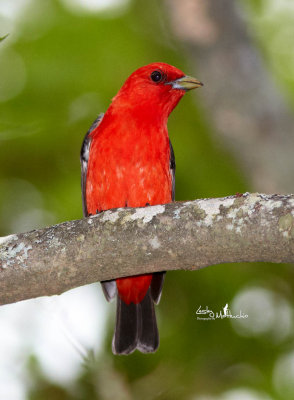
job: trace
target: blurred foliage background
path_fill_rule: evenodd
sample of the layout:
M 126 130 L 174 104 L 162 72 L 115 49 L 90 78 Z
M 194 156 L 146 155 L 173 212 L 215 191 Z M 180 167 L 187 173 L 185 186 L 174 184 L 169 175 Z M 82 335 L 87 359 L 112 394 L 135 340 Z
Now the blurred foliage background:
M 111 352 L 111 340 L 114 322 L 114 305 L 106 304 L 97 285 L 76 289 L 56 298 L 32 300 L 0 308 L 0 399 L 73 399 L 127 399 L 249 400 L 294 399 L 293 267 L 284 265 L 256 264 L 233 264 L 206 268 L 197 272 L 172 271 L 167 276 L 161 302 L 157 309 L 161 342 L 158 352 L 153 355 L 134 354 L 127 357 L 114 357 Z M 0 236 L 20 232 L 82 217 L 79 156 L 82 139 L 97 114 L 105 110 L 127 76 L 137 68 L 154 61 L 167 62 L 200 79 L 180 41 L 175 35 L 170 23 L 167 3 L 151 0 L 86 0 L 0 0 L 0 36 L 9 35 L 0 45 Z M 218 197 L 245 191 L 258 190 L 242 172 L 236 156 L 221 140 L 216 140 L 211 115 L 215 110 L 206 110 L 198 92 L 186 95 L 169 119 L 169 130 L 177 161 L 176 184 L 176 200 L 184 200 L 205 197 Z M 239 3 L 249 31 L 273 78 L 278 84 L 292 107 L 294 82 L 293 33 L 294 8 L 290 0 L 251 0 Z M 249 315 L 248 319 L 234 320 L 198 321 L 195 313 L 200 305 L 219 312 L 228 303 L 232 311 L 237 313 L 241 310 Z M 202 90 L 210 89 L 208 80 Z

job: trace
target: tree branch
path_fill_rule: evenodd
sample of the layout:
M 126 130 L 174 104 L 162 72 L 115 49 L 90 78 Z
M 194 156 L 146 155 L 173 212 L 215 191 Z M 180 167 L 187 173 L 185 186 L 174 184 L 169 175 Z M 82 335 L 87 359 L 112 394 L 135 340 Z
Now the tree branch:
M 85 219 L 67 222 L 46 228 L 25 233 L 0 238 L 0 305 L 45 295 L 59 294 L 71 288 L 94 282 L 143 273 L 167 270 L 187 269 L 192 270 L 219 263 L 265 261 L 278 263 L 283 262 L 294 262 L 294 196 L 248 194 L 212 199 L 204 199 L 135 209 L 127 208 L 107 211 Z

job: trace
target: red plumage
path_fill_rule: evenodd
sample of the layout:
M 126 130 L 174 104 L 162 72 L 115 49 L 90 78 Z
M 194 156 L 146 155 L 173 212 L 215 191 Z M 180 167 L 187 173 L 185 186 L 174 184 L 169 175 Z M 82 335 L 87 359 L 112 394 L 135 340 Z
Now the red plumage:
M 167 125 L 167 120 L 170 113 L 187 90 L 201 85 L 195 78 L 186 77 L 179 69 L 164 63 L 154 63 L 141 68 L 136 71 L 127 79 L 103 117 L 86 136 L 81 155 L 82 167 L 82 182 L 84 201 L 84 211 L 86 215 L 113 208 L 126 207 L 140 207 L 168 203 L 173 200 L 173 186 L 174 172 L 171 168 L 171 148 L 168 136 Z M 150 274 L 135 277 L 117 279 L 116 284 L 119 296 L 118 313 L 124 314 L 119 307 L 125 307 L 126 319 L 131 312 L 130 320 L 136 316 L 136 329 L 128 333 L 128 329 L 116 329 L 113 347 L 114 353 L 128 353 L 137 348 L 144 352 L 155 351 L 158 345 L 158 338 L 153 341 L 149 339 L 152 333 L 145 339 L 142 329 L 149 330 L 145 326 L 145 321 L 138 321 L 145 316 L 137 313 L 142 313 L 144 303 L 154 318 L 152 332 L 156 336 L 157 330 L 152 301 L 142 300 L 148 296 L 152 298 L 152 286 L 148 293 L 153 278 Z M 121 314 L 116 322 L 121 323 Z M 129 334 L 130 338 L 120 338 Z M 109 299 L 113 294 L 106 293 Z M 85 160 L 86 170 L 82 165 Z M 154 291 L 162 291 L 161 287 Z M 155 297 L 160 296 L 157 292 Z

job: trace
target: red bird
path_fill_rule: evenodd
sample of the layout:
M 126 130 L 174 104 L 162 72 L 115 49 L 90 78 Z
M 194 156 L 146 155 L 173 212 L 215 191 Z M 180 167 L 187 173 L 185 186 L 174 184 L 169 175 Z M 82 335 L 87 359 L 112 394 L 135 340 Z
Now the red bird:
M 81 150 L 82 192 L 84 216 L 89 216 L 108 209 L 123 207 L 142 207 L 168 203 L 174 201 L 175 185 L 175 160 L 172 146 L 168 136 L 167 123 L 169 115 L 187 90 L 193 89 L 203 85 L 196 79 L 185 75 L 181 70 L 164 63 L 153 63 L 138 69 L 126 80 L 104 115 L 99 115 L 86 135 Z M 137 349 L 143 353 L 154 352 L 158 348 L 159 340 L 154 305 L 159 302 L 165 273 L 148 274 L 102 282 L 102 286 L 106 299 L 110 302 L 117 294 L 117 303 L 116 326 L 112 344 L 113 354 L 128 354 Z

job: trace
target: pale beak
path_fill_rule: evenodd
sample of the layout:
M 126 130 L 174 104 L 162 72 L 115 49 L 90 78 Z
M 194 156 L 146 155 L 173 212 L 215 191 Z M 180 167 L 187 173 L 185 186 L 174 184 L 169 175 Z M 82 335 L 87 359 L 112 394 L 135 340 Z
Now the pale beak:
M 185 76 L 183 77 L 170 82 L 165 83 L 171 85 L 173 89 L 183 90 L 187 91 L 193 89 L 203 86 L 203 83 L 202 83 L 198 80 L 195 78 L 189 76 Z

